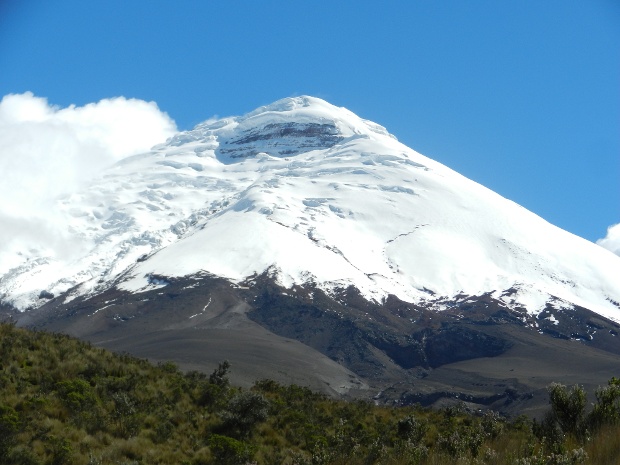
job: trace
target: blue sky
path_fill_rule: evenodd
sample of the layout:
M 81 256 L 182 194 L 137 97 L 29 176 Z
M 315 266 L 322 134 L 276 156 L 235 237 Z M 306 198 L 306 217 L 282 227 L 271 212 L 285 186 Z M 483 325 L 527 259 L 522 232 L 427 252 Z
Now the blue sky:
M 140 1 L 4 0 L 0 2 L 0 96 L 29 91 L 57 106 L 82 105 L 117 96 L 153 101 L 175 121 L 179 129 L 187 129 L 210 117 L 242 114 L 283 97 L 306 94 L 318 96 L 383 125 L 407 145 L 520 204 L 558 226 L 592 241 L 604 237 L 608 226 L 620 222 L 620 3 L 614 0 L 480 1 L 303 2 L 299 1 Z

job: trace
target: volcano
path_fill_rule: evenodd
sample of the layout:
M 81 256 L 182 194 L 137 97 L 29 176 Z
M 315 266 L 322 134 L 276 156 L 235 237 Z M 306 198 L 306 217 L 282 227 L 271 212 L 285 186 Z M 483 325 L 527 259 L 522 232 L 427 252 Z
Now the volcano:
M 314 97 L 285 98 L 241 116 L 206 121 L 145 153 L 124 159 L 100 174 L 87 188 L 59 200 L 56 207 L 66 226 L 61 252 L 54 246 L 5 251 L 0 266 L 0 307 L 20 324 L 67 332 L 110 348 L 160 360 L 174 360 L 186 368 L 208 369 L 222 359 L 230 359 L 237 382 L 248 384 L 262 376 L 302 384 L 334 394 L 373 398 L 376 402 L 434 405 L 457 401 L 514 413 L 540 408 L 547 382 L 580 383 L 591 389 L 606 382 L 620 365 L 620 256 L 556 227 L 522 207 L 400 143 L 384 127 Z

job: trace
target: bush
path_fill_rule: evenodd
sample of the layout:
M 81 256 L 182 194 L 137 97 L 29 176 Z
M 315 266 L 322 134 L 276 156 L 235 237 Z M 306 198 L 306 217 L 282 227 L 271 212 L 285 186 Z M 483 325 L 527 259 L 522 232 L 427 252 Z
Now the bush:
M 16 411 L 10 407 L 0 405 L 0 462 L 3 463 L 7 457 L 11 448 L 16 443 L 16 436 L 19 430 L 19 418 Z
M 221 387 L 226 387 L 230 384 L 227 376 L 230 369 L 230 363 L 226 360 L 219 364 L 217 369 L 213 371 L 213 372 L 209 377 L 209 383 Z
M 112 412 L 112 418 L 115 420 L 119 436 L 126 438 L 130 437 L 136 434 L 138 430 L 137 414 L 135 402 L 124 392 L 113 393 L 111 397 L 114 402 L 114 408 Z
M 416 445 L 420 443 L 424 437 L 428 429 L 428 425 L 418 420 L 412 415 L 411 415 L 397 422 L 397 432 L 399 437 L 409 441 L 413 444 Z
M 562 432 L 558 426 L 557 422 L 553 413 L 549 411 L 540 423 L 534 420 L 532 426 L 532 431 L 537 438 L 544 444 L 554 451 L 559 451 L 564 437 Z
M 63 465 L 71 463 L 72 451 L 71 445 L 69 441 L 65 438 L 51 437 L 49 443 L 49 452 L 51 455 L 50 465 Z
M 589 417 L 589 424 L 594 428 L 599 428 L 604 425 L 615 425 L 620 423 L 620 379 L 614 377 L 608 382 L 608 386 L 600 388 L 595 393 L 597 401 Z
M 249 391 L 244 391 L 237 394 L 231 398 L 227 406 L 221 414 L 224 430 L 238 437 L 249 437 L 255 425 L 266 420 L 268 416 L 269 402 L 260 394 Z
M 499 414 L 493 411 L 488 411 L 483 415 L 481 425 L 487 437 L 494 439 L 500 435 L 504 428 L 504 423 L 502 419 Z
M 584 431 L 584 424 L 585 410 L 587 399 L 585 391 L 582 387 L 576 385 L 569 391 L 567 387 L 561 384 L 553 383 L 548 387 L 552 412 L 555 418 L 563 432 L 580 436 Z
M 201 391 L 199 395 L 198 404 L 202 406 L 209 406 L 216 410 L 222 407 L 222 401 L 224 400 L 229 389 L 229 384 L 228 373 L 230 369 L 230 363 L 226 360 L 220 364 L 209 376 L 208 383 L 202 385 Z
M 239 465 L 244 464 L 252 458 L 252 452 L 250 447 L 245 443 L 230 437 L 214 434 L 209 439 L 209 446 L 213 459 L 212 463 L 219 465 Z
M 56 386 L 59 396 L 64 403 L 71 409 L 77 411 L 90 407 L 96 402 L 96 398 L 90 385 L 87 381 L 77 378 L 58 382 Z

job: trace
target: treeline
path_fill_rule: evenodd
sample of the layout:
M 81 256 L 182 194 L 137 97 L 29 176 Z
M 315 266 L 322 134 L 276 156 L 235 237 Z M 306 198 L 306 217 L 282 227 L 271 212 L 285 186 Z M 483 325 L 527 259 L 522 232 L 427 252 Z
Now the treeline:
M 250 391 L 231 386 L 228 381 L 229 363 L 223 362 L 209 375 L 197 372 L 182 373 L 173 362 L 156 365 L 127 355 L 118 355 L 63 335 L 19 329 L 10 324 L 0 324 L 0 464 L 43 465 L 151 464 L 224 465 L 249 464 L 330 465 L 481 464 L 550 465 L 581 464 L 612 465 L 620 464 L 620 380 L 614 378 L 597 392 L 593 408 L 589 408 L 582 388 L 550 385 L 550 412 L 540 423 L 521 417 L 509 422 L 491 411 L 477 416 L 459 405 L 440 410 L 380 407 L 364 401 L 341 402 L 298 386 L 282 386 L 271 380 L 258 381 Z

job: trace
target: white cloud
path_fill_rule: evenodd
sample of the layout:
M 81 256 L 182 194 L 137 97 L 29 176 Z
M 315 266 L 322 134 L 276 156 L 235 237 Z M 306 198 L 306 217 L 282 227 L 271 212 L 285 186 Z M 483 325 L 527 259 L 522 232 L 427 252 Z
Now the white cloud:
M 50 207 L 57 198 L 80 188 L 107 166 L 127 156 L 146 151 L 156 144 L 163 142 L 176 132 L 176 124 L 166 113 L 160 111 L 155 103 L 121 97 L 106 99 L 80 107 L 72 106 L 61 108 L 51 105 L 45 99 L 27 93 L 5 95 L 0 102 L 0 252 L 5 252 L 10 244 L 18 242 L 33 244 L 33 237 L 43 238 L 46 246 L 53 246 L 55 238 L 50 237 L 51 232 L 62 228 L 55 220 Z M 6 266 L 0 253 L 0 269 Z
M 620 256 L 620 224 L 615 224 L 608 228 L 606 237 L 597 241 L 597 244 L 607 249 Z

